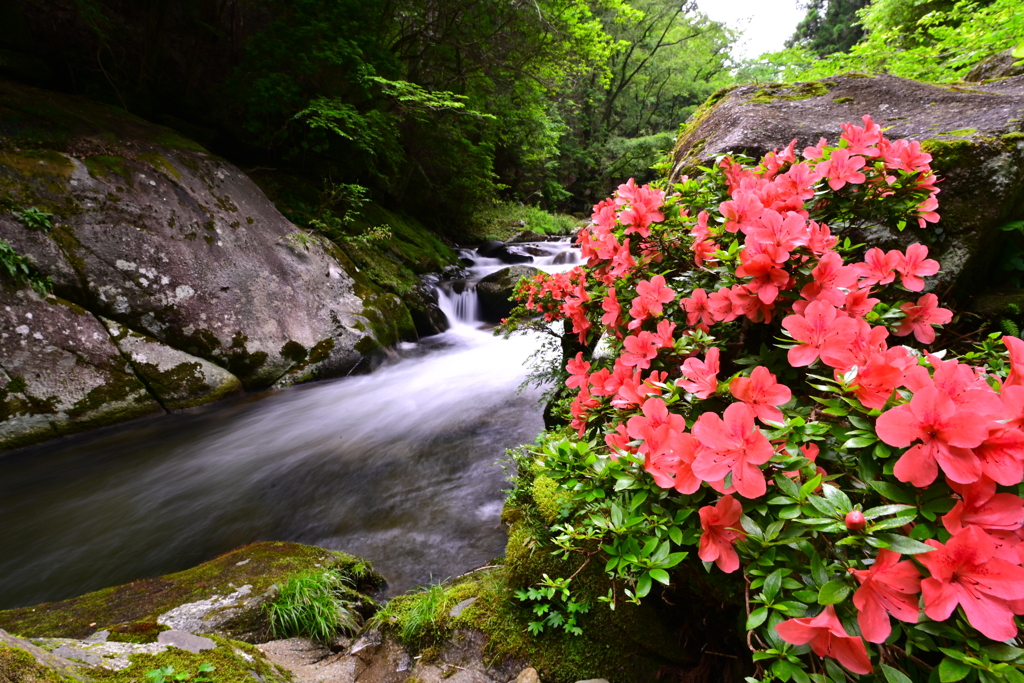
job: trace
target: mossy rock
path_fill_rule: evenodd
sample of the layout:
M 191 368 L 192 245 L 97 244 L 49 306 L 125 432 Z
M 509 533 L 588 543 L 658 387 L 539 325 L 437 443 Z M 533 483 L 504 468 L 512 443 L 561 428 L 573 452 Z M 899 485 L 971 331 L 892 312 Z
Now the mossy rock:
M 483 278 L 476 286 L 476 290 L 479 301 L 479 309 L 481 318 L 488 322 L 499 323 L 510 314 L 514 304 L 512 299 L 516 285 L 523 278 L 532 278 L 542 271 L 530 266 L 517 265 L 504 268 Z
M 217 647 L 197 653 L 173 647 L 154 654 L 144 653 L 129 655 L 130 666 L 115 670 L 97 667 L 83 670 L 94 683 L 138 683 L 145 680 L 148 672 L 161 668 L 172 667 L 175 673 L 186 673 L 193 677 L 202 665 L 210 665 L 214 668 L 209 674 L 209 680 L 234 683 L 257 681 L 264 683 L 290 683 L 295 679 L 291 672 L 271 662 L 255 647 L 247 643 L 216 636 L 210 636 Z
M 239 639 L 257 642 L 266 637 L 267 625 L 262 606 L 275 592 L 275 588 L 293 576 L 312 571 L 333 568 L 351 580 L 355 589 L 364 593 L 375 591 L 385 583 L 368 562 L 346 553 L 292 543 L 265 542 L 243 547 L 188 570 L 105 589 L 67 600 L 0 612 L 0 628 L 25 637 L 54 637 L 83 639 L 100 630 L 109 630 L 114 634 L 137 634 L 135 638 L 113 636 L 112 640 L 152 642 L 161 629 L 161 616 L 184 605 L 217 598 L 209 615 L 198 617 L 210 630 L 195 629 L 195 632 L 217 632 Z M 234 603 L 225 599 L 236 595 Z

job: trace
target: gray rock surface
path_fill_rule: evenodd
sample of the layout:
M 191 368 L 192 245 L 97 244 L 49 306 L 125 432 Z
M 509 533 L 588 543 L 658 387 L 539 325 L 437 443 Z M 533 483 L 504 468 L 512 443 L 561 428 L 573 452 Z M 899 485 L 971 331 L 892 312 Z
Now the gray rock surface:
M 511 299 L 515 286 L 522 277 L 533 277 L 541 271 L 531 266 L 518 265 L 504 268 L 483 278 L 476 286 L 477 293 L 479 300 L 479 312 L 482 319 L 488 322 L 497 323 L 509 315 L 514 305 Z
M 196 653 L 215 648 L 217 644 L 212 640 L 202 636 L 198 636 L 188 632 L 175 630 L 161 631 L 158 635 L 157 643 L 174 647 Z
M 113 341 L 133 370 L 149 391 L 166 410 L 173 411 L 213 401 L 244 390 L 239 379 L 226 370 L 204 359 L 190 355 L 161 343 L 149 336 L 133 331 L 114 321 L 100 317 L 101 321 L 107 329 Z
M 970 87 L 932 85 L 890 76 L 846 75 L 808 84 L 745 85 L 718 94 L 687 123 L 674 152 L 673 178 L 695 171 L 697 165 L 705 165 L 719 155 L 738 151 L 757 158 L 775 148 L 783 148 L 796 138 L 798 151 L 823 137 L 837 143 L 843 122 L 859 123 L 862 116 L 869 113 L 891 139 L 908 138 L 923 141 L 923 148 L 934 156 L 932 166 L 943 179 L 938 197 L 941 222 L 928 229 L 931 254 L 944 268 L 930 285 L 941 293 L 952 287 L 954 294 L 962 294 L 986 283 L 1006 237 L 997 228 L 1024 215 L 1024 87 L 1024 75 Z M 921 239 L 922 232 L 911 226 L 901 233 L 883 228 L 849 235 L 856 241 L 893 249 Z
M 20 649 L 31 655 L 39 665 L 51 669 L 64 676 L 83 681 L 88 679 L 78 671 L 77 665 L 71 661 L 40 648 L 29 641 L 12 635 L 0 628 L 0 645 Z
M 14 291 L 0 287 L 0 449 L 11 448 L 93 427 L 164 412 L 132 370 L 103 325 L 95 316 L 79 306 L 59 298 L 43 299 L 29 289 Z
M 494 667 L 486 665 L 483 652 L 485 637 L 477 631 L 457 631 L 443 650 L 427 662 L 411 655 L 400 645 L 371 629 L 343 652 L 334 653 L 326 646 L 301 638 L 273 641 L 257 646 L 271 661 L 293 672 L 298 683 L 403 683 L 413 680 L 423 683 L 508 683 L 512 681 L 540 683 L 535 670 L 525 668 L 522 662 L 507 661 Z
M 241 170 L 170 131 L 101 104 L 0 81 L 0 196 L 6 209 L 34 207 L 52 214 L 50 230 L 32 229 L 10 211 L 0 214 L 0 237 L 33 261 L 40 273 L 51 278 L 56 296 L 81 308 L 28 296 L 26 287 L 15 291 L 9 281 L 0 282 L 0 305 L 9 307 L 0 350 L 0 382 L 4 388 L 22 376 L 30 392 L 0 390 L 0 451 L 28 443 L 168 409 L 172 410 L 215 400 L 240 388 L 257 389 L 368 369 L 364 354 L 380 351 L 360 298 L 333 245 L 303 238 Z M 54 137 L 45 149 L 23 150 L 15 140 Z M 27 324 L 31 330 L 25 339 L 13 330 Z M 28 357 L 43 352 L 46 364 Z

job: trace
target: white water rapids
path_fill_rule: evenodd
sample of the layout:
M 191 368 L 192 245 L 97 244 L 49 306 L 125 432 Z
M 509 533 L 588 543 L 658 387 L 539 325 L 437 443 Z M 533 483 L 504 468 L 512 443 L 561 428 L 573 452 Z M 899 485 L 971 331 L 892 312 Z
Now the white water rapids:
M 370 559 L 389 580 L 391 594 L 462 573 L 503 553 L 505 537 L 499 518 L 508 479 L 498 463 L 507 448 L 532 441 L 543 426 L 535 390 L 516 395 L 537 341 L 528 337 L 498 338 L 476 323 L 472 282 L 460 294 L 440 289 L 440 305 L 454 325 L 448 332 L 399 347 L 396 358 L 371 374 L 321 382 L 221 403 L 201 410 L 145 420 L 26 449 L 0 461 L 0 609 L 71 597 L 92 590 L 187 568 L 244 544 L 265 540 L 293 541 L 342 550 Z M 532 264 L 551 271 L 572 266 L 547 262 L 568 251 L 568 243 L 541 243 L 519 247 L 552 252 Z M 479 263 L 472 269 L 474 280 L 505 265 Z

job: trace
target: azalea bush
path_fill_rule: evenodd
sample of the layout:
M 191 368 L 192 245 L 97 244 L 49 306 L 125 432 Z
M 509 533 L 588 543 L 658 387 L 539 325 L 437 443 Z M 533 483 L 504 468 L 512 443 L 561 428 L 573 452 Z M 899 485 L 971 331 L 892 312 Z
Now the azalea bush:
M 888 251 L 839 240 L 833 232 L 860 224 L 919 231 L 926 243 L 930 224 L 938 222 L 937 181 L 917 141 L 889 141 L 868 116 L 862 126 L 846 124 L 836 145 L 823 140 L 798 154 L 794 144 L 759 161 L 727 156 L 699 176 L 662 189 L 628 183 L 595 207 L 591 223 L 578 237 L 585 266 L 519 283 L 520 308 L 506 325 L 513 328 L 532 316 L 565 323 L 580 351 L 566 363 L 564 411 L 569 427 L 549 432 L 520 464 L 558 490 L 545 494 L 554 552 L 580 561 L 575 575 L 557 578 L 568 601 L 572 579 L 590 563 L 601 562 L 611 581 L 605 604 L 644 600 L 656 585 L 679 580 L 693 550 L 709 572 L 734 579 L 745 610 L 745 639 L 757 668 L 750 681 L 840 682 L 871 676 L 890 682 L 1024 679 L 1016 616 L 1024 613 L 1024 499 L 1024 341 L 990 338 L 976 351 L 959 358 L 926 348 L 952 316 L 925 284 L 940 268 L 923 242 Z

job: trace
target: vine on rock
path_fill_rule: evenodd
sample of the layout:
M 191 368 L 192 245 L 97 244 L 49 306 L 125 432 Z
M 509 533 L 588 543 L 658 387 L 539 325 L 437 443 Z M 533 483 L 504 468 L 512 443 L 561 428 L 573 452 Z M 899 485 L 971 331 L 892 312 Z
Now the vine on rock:
M 798 156 L 793 143 L 756 163 L 743 157 L 724 157 L 700 176 L 663 189 L 626 183 L 593 210 L 592 222 L 578 237 L 586 264 L 566 272 L 520 282 L 520 306 L 509 326 L 541 313 L 546 320 L 567 320 L 582 349 L 567 365 L 571 428 L 549 432 L 530 455 L 534 471 L 557 482 L 564 501 L 552 537 L 560 553 L 602 560 L 613 586 L 602 602 L 641 601 L 658 583 L 667 585 L 692 547 L 708 571 L 742 575 L 747 638 L 757 670 L 750 682 L 778 680 L 801 683 L 851 680 L 1024 682 L 1016 616 L 1024 613 L 1024 498 L 1024 340 L 1004 336 L 1008 361 L 992 336 L 979 351 L 958 359 L 923 349 L 952 317 L 922 279 L 940 270 L 923 243 L 890 252 L 838 240 L 832 230 L 859 224 L 925 227 L 938 221 L 936 179 L 917 141 L 889 141 L 867 115 L 860 126 L 846 123 L 837 146 L 822 140 Z

